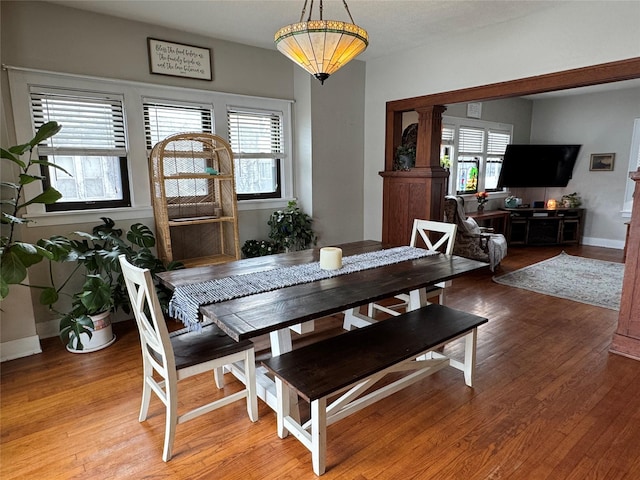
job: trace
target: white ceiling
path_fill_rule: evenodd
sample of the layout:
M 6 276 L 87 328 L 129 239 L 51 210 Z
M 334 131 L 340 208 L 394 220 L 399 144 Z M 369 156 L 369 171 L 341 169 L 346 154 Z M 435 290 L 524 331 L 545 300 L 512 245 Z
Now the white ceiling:
M 369 48 L 357 58 L 365 60 L 428 44 L 442 35 L 456 35 L 526 16 L 544 9 L 554 8 L 560 2 L 519 0 L 412 0 L 348 0 L 348 6 L 355 23 L 368 31 L 370 42 Z M 282 26 L 299 21 L 305 0 L 59 0 L 46 0 L 51 2 L 71 7 L 177 29 L 224 40 L 275 50 L 273 40 L 275 32 Z M 344 21 L 350 20 L 341 0 L 325 0 L 323 18 Z M 319 19 L 319 0 L 315 0 L 311 19 Z M 308 6 L 304 19 L 310 14 Z
M 453 35 L 465 33 L 530 15 L 542 10 L 555 8 L 565 2 L 556 0 L 348 0 L 348 6 L 355 23 L 368 31 L 370 44 L 367 50 L 357 58 L 364 61 L 429 44 L 445 35 Z M 273 39 L 276 31 L 282 26 L 300 21 L 304 0 L 54 0 L 44 0 L 54 3 L 89 11 L 162 26 L 228 41 L 275 50 Z M 350 21 L 341 0 L 324 0 L 324 19 Z M 622 88 L 640 85 L 640 80 L 603 85 L 600 89 Z M 319 19 L 319 0 L 313 0 L 312 19 Z M 311 0 L 308 4 L 304 19 L 309 16 Z M 573 93 L 588 93 L 583 89 L 576 89 Z M 542 94 L 533 98 L 550 95 Z M 564 90 L 561 95 L 570 93 Z

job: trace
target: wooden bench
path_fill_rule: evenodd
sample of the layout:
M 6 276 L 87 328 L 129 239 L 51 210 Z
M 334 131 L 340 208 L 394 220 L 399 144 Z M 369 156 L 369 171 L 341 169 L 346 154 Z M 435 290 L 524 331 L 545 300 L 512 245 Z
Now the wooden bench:
M 313 469 L 316 475 L 322 475 L 325 471 L 326 443 L 326 427 L 341 419 L 447 366 L 463 371 L 466 384 L 472 386 L 475 363 L 475 350 L 478 326 L 489 321 L 485 318 L 437 304 L 431 305 L 358 329 L 347 332 L 260 362 L 275 375 L 277 395 L 277 425 L 279 438 L 285 438 L 290 431 L 312 454 Z M 291 390 L 311 404 L 311 419 L 301 424 L 296 418 L 295 410 L 290 408 Z M 464 361 L 454 360 L 437 351 L 444 344 L 465 336 Z M 386 375 L 400 372 L 405 374 L 389 383 L 370 389 Z

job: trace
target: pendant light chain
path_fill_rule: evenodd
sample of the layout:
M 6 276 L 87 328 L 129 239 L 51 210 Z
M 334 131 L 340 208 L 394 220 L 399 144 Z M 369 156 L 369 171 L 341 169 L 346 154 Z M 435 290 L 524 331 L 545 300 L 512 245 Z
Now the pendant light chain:
M 301 22 L 302 24 L 305 13 L 308 2 L 308 0 L 305 0 L 302 10 L 299 22 L 300 24 Z M 312 9 L 313 11 L 313 0 L 311 0 L 311 5 L 308 21 L 310 20 Z
M 346 2 L 346 0 L 343 0 L 344 7 L 348 14 L 352 24 L 355 24 L 355 22 L 349 10 L 349 8 Z

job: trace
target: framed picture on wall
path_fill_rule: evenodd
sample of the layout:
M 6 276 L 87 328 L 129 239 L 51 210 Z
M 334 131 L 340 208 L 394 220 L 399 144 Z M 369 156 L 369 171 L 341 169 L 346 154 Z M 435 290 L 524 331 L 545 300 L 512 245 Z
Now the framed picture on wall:
M 591 154 L 590 160 L 590 164 L 589 171 L 613 171 L 614 167 L 615 153 L 599 153 L 597 154 Z
M 212 81 L 211 60 L 211 49 L 161 40 L 152 38 L 148 38 L 148 48 L 150 73 L 155 74 L 197 79 Z

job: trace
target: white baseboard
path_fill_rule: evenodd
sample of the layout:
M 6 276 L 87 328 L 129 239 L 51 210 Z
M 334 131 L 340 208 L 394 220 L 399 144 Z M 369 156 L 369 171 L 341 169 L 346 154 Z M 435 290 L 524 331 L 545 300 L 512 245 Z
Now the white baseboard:
M 36 335 L 7 342 L 0 343 L 0 362 L 11 360 L 37 354 L 42 352 L 40 345 L 40 338 Z
M 622 250 L 624 249 L 624 241 L 608 239 L 599 238 L 591 237 L 582 237 L 582 245 L 594 246 L 617 249 Z

